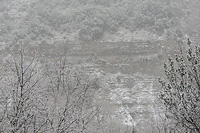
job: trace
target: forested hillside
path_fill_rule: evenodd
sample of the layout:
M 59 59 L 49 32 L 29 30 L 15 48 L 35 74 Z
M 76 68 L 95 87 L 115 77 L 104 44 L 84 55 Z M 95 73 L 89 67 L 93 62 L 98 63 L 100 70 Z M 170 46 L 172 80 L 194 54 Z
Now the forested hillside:
M 183 38 L 185 34 L 198 32 L 196 28 L 190 27 L 191 29 L 186 28 L 188 24 L 192 25 L 197 24 L 199 20 L 198 16 L 199 8 L 198 10 L 199 1 L 197 0 L 192 2 L 186 1 L 156 0 L 158 1 L 144 0 L 143 1 L 137 0 L 83 0 L 61 0 L 57 1 L 53 0 L 22 0 L 18 1 L 8 0 L 2 0 L 0 6 L 0 19 L 1 23 L 0 28 L 0 35 L 1 45 L 11 46 L 18 44 L 36 44 L 42 41 L 49 43 L 56 41 L 67 42 L 72 41 L 72 42 L 101 40 L 106 35 L 110 36 L 115 34 L 122 29 L 131 34 L 140 34 L 141 32 L 147 36 L 149 35 L 152 39 L 159 38 L 166 39 L 173 38 L 178 39 Z M 197 21 L 188 21 L 194 19 Z

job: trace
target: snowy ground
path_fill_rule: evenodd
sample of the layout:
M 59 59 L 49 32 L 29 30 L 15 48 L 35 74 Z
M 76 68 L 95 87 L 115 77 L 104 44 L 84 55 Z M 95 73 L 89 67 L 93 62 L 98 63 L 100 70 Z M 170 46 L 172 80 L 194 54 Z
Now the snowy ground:
M 134 75 L 127 75 L 119 73 L 115 73 L 117 74 L 106 74 L 105 79 L 103 79 L 104 88 L 100 89 L 99 101 L 102 101 L 104 108 L 110 112 L 113 119 L 113 120 L 118 121 L 124 125 L 130 127 L 134 127 L 138 130 L 137 131 L 142 133 L 148 131 L 150 127 L 146 127 L 143 125 L 149 125 L 149 123 L 154 117 L 156 110 L 155 105 L 156 107 L 155 99 L 156 100 L 154 84 L 156 82 L 156 78 L 152 76 L 143 75 L 138 73 Z M 132 84 L 132 87 L 127 87 L 128 82 Z M 107 101 L 108 103 L 105 102 Z

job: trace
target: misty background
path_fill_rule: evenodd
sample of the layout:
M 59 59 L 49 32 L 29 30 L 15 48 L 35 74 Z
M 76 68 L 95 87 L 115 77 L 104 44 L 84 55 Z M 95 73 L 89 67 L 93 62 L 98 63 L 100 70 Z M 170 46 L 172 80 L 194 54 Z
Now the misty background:
M 157 81 L 158 76 L 163 77 L 163 61 L 166 61 L 169 55 L 175 52 L 180 46 L 184 46 L 188 38 L 195 44 L 199 44 L 200 38 L 200 0 L 115 0 L 0 0 L 0 71 L 1 75 L 10 75 L 4 71 L 8 69 L 7 64 L 15 54 L 17 54 L 22 47 L 24 49 L 28 62 L 33 57 L 38 60 L 39 66 L 45 65 L 45 71 L 42 67 L 42 71 L 51 73 L 49 77 L 55 76 L 50 71 L 56 70 L 55 66 L 59 64 L 60 59 L 65 58 L 65 63 L 69 66 L 68 70 L 77 72 L 81 77 L 87 73 L 85 79 L 89 79 L 80 82 L 90 82 L 92 90 L 89 95 L 93 95 L 92 100 L 100 109 L 100 116 L 105 116 L 104 122 L 99 125 L 89 124 L 85 132 L 106 132 L 110 133 L 137 132 L 141 133 L 150 132 L 157 132 L 160 122 L 163 127 L 163 122 L 160 117 L 163 111 L 157 98 L 159 89 Z M 57 103 L 62 103 L 64 98 L 60 98 Z M 74 83 L 74 78 L 68 80 Z M 52 104 L 51 99 L 47 103 Z M 44 84 L 49 82 L 45 80 Z M 77 130 L 73 132 L 81 132 Z M 61 104 L 60 107 L 65 106 Z

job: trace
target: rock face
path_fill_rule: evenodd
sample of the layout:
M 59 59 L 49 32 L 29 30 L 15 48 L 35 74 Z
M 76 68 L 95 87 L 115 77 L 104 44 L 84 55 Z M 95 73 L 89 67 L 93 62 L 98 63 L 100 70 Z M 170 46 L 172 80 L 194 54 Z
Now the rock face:
M 133 42 L 107 42 L 92 44 L 81 44 L 77 45 L 73 48 L 68 56 L 71 56 L 75 59 L 82 59 L 82 60 L 86 59 L 87 63 L 93 63 L 106 72 L 111 73 L 115 73 L 120 72 L 124 74 L 131 74 L 137 72 L 143 71 L 148 73 L 148 72 L 152 73 L 152 69 L 155 69 L 155 66 L 158 66 L 159 64 L 158 60 L 160 60 L 162 55 L 161 46 L 158 42 L 152 42 L 137 41 Z

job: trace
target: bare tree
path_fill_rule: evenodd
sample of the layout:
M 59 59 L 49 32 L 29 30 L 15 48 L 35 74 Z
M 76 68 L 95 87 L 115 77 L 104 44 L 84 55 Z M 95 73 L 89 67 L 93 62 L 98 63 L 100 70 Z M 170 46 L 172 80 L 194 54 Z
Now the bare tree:
M 8 62 L 7 71 L 1 77 L 0 96 L 0 131 L 4 133 L 10 132 L 13 133 L 27 133 L 31 132 L 36 133 L 66 133 L 70 132 L 74 133 L 91 132 L 103 132 L 104 130 L 105 123 L 101 124 L 106 119 L 99 106 L 95 102 L 95 96 L 99 86 L 96 78 L 92 78 L 83 67 L 68 64 L 62 59 L 58 62 L 54 62 L 50 61 L 50 63 L 41 64 L 37 61 L 25 55 L 24 51 L 22 50 Z
M 160 98 L 164 104 L 167 110 L 167 117 L 173 121 L 170 122 L 174 122 L 176 127 L 179 127 L 185 131 L 183 132 L 191 132 L 200 133 L 200 47 L 198 46 L 191 46 L 191 42 L 188 38 L 188 44 L 189 48 L 186 52 L 187 54 L 181 50 L 180 54 L 175 56 L 177 57 L 176 58 L 174 62 L 170 57 L 169 60 L 169 64 L 164 64 L 164 68 L 166 77 L 166 80 L 159 80 L 163 88 L 160 94 Z
M 46 101 L 42 95 L 43 95 L 42 91 L 38 86 L 41 78 L 39 74 L 39 69 L 37 69 L 37 64 L 33 59 L 27 62 L 25 62 L 24 54 L 24 50 L 20 50 L 19 57 L 13 58 L 13 59 L 9 64 L 9 68 L 7 72 L 5 74 L 1 81 L 1 91 L 0 95 L 1 95 L 0 99 L 1 111 L 1 118 L 0 125 L 3 133 L 4 132 L 10 132 L 14 133 L 21 132 L 27 133 L 25 132 L 33 132 L 35 133 L 42 130 L 43 127 L 40 127 L 41 124 L 42 126 L 45 122 L 46 121 L 42 118 L 42 114 L 45 110 L 45 101 Z
M 94 99 L 94 95 L 95 91 L 99 88 L 93 88 L 93 85 L 90 79 L 88 74 L 80 68 L 71 65 L 67 65 L 64 60 L 61 60 L 60 62 L 56 64 L 52 63 L 48 68 L 46 72 L 47 77 L 49 83 L 47 92 L 48 91 L 50 96 L 49 99 L 49 104 L 53 106 L 49 106 L 50 111 L 49 120 L 50 120 L 51 132 L 56 132 L 60 133 L 65 132 L 83 132 L 86 130 L 88 130 L 87 125 L 91 125 L 91 123 L 95 122 L 94 118 L 96 118 L 99 111 L 97 106 L 95 106 L 93 101 Z

